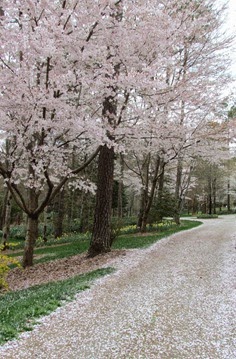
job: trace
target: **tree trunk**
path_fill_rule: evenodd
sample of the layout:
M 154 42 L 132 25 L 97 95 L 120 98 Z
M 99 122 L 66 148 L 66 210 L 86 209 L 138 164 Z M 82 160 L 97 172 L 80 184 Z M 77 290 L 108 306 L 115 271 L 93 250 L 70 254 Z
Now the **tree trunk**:
M 80 211 L 79 215 L 80 225 L 79 231 L 83 233 L 85 229 L 87 226 L 88 214 L 85 207 L 86 205 L 85 193 L 83 190 L 80 199 Z
M 12 196 L 9 190 L 7 190 L 7 197 L 5 209 L 5 215 L 3 229 L 3 250 L 7 249 L 7 243 L 9 238 L 10 230 L 11 212 Z
M 160 166 L 161 161 L 159 156 L 158 155 L 155 164 L 155 169 L 153 177 L 151 183 L 151 187 L 149 193 L 147 196 L 145 206 L 144 208 L 142 221 L 141 228 L 141 232 L 146 232 L 146 229 L 149 215 L 153 202 L 155 192 L 157 185 Z
M 148 197 L 149 177 L 149 173 L 151 156 L 149 152 L 147 156 L 144 160 L 142 168 L 142 181 L 143 187 L 141 191 L 140 209 L 139 211 L 138 222 L 137 227 L 140 228 L 141 232 L 144 228 L 146 226 L 142 224 L 146 221 L 144 219 L 145 213 L 145 209 L 147 206 L 148 201 Z
M 124 161 L 122 156 L 120 156 L 120 164 L 121 168 L 120 173 L 120 177 L 118 185 L 118 218 L 122 218 L 123 216 L 123 177 L 124 165 Z
M 0 224 L 0 228 L 1 230 L 4 226 L 5 219 L 6 213 L 7 202 L 8 196 L 9 191 L 7 187 L 5 194 L 4 195 L 3 201 L 1 205 L 1 213 Z
M 141 191 L 140 207 L 139 211 L 138 220 L 137 226 L 140 230 L 141 231 L 143 220 L 145 209 L 145 208 L 147 201 L 147 197 L 148 193 L 147 192 L 147 188 L 143 188 Z
M 212 181 L 211 174 L 208 179 L 208 188 L 207 203 L 208 204 L 207 209 L 209 215 L 213 214 L 212 213 Z
M 0 7 L 0 17 L 3 16 L 4 16 L 4 12 L 1 6 Z
M 231 191 L 230 187 L 231 187 L 230 183 L 230 179 L 228 179 L 227 188 L 227 211 L 230 212 L 231 210 L 231 202 L 230 189 Z
M 23 264 L 22 262 L 23 268 L 25 268 L 31 266 L 33 266 L 33 255 L 35 243 L 38 235 L 38 217 L 30 216 L 28 216 L 27 221 L 27 230 L 25 243 L 23 259 Z
M 101 148 L 99 155 L 98 162 L 98 176 L 97 187 L 96 202 L 94 220 L 93 230 L 92 237 L 88 254 L 89 257 L 93 257 L 99 254 L 111 251 L 111 225 L 112 203 L 113 180 L 114 172 L 114 148 L 108 148 L 106 145 Z
M 212 188 L 213 186 L 212 191 L 213 189 L 213 214 L 216 214 L 216 183 L 217 179 L 215 177 L 213 180 Z
M 180 195 L 181 191 L 182 170 L 182 162 L 180 158 L 178 159 L 177 168 L 176 180 L 175 193 L 175 201 L 176 205 L 174 219 L 175 222 L 178 226 L 180 223 L 180 211 L 182 199 Z
M 57 238 L 62 236 L 63 232 L 63 223 L 65 212 L 64 197 L 65 199 L 65 189 L 64 188 L 58 193 L 55 204 L 55 209 L 56 215 L 54 221 L 54 238 Z
M 28 267 L 33 265 L 33 255 L 35 243 L 37 239 L 38 235 L 38 216 L 40 215 L 35 215 L 34 212 L 35 210 L 38 206 L 38 194 L 37 194 L 35 189 L 30 189 L 29 192 L 29 204 L 30 212 L 28 213 L 27 220 L 27 229 L 25 243 L 23 258 L 23 262 L 22 264 L 24 268 Z
M 67 207 L 67 211 L 66 209 L 67 215 L 67 228 L 69 231 L 70 233 L 74 217 L 75 213 L 74 214 L 75 204 L 75 192 L 77 192 L 73 190 L 68 188 L 69 196 L 68 194 Z
M 161 165 L 160 174 L 160 175 L 158 179 L 158 184 L 157 201 L 157 208 L 159 208 L 158 212 L 157 221 L 157 222 L 161 222 L 163 218 L 163 214 L 162 210 L 163 204 L 163 191 L 164 187 L 165 171 L 165 165 L 163 161 L 162 160 L 160 167 Z
M 43 240 L 46 244 L 47 240 L 48 224 L 48 222 L 50 218 L 49 214 L 49 210 L 48 206 L 46 207 L 45 208 L 43 214 Z
M 93 213 L 94 205 L 92 195 L 89 193 L 82 192 L 80 208 L 80 213 L 79 217 L 80 219 L 80 232 L 84 233 L 88 231 L 91 231 L 91 220 Z

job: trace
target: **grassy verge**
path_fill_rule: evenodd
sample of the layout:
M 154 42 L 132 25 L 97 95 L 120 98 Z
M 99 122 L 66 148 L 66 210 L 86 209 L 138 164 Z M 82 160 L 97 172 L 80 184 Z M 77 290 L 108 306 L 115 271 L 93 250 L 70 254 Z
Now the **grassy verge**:
M 133 234 L 128 236 L 126 235 L 119 236 L 113 245 L 113 248 L 118 249 L 127 249 L 142 248 L 147 247 L 154 243 L 162 238 L 163 238 L 178 232 L 181 231 L 193 228 L 198 226 L 203 223 L 199 221 L 185 220 L 183 220 L 179 226 L 178 225 L 174 225 L 162 231 L 145 234 L 139 235 L 141 234 Z
M 115 270 L 111 268 L 104 268 L 65 280 L 56 282 L 52 282 L 45 284 L 32 287 L 27 289 L 0 295 L 0 344 L 17 337 L 20 332 L 32 330 L 33 326 L 38 318 L 42 316 L 50 313 L 67 301 L 71 301 L 77 293 L 88 288 L 94 280 L 100 277 L 113 272 Z
M 34 251 L 35 256 L 39 255 L 39 256 L 43 255 L 43 257 L 34 260 L 34 264 L 39 263 L 47 262 L 52 260 L 59 259 L 72 256 L 78 254 L 82 253 L 87 251 L 89 247 L 89 241 L 85 241 L 75 240 L 72 242 L 60 245 L 54 245 L 42 248 L 36 248 Z M 16 252 L 10 254 L 10 256 L 14 257 L 19 256 L 23 256 L 23 251 L 14 251 Z

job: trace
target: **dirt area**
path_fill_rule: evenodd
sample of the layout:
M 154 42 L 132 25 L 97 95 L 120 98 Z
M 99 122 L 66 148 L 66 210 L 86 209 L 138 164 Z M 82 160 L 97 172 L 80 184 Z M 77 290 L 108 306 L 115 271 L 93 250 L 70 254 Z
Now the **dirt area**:
M 9 285 L 9 289 L 14 291 L 40 284 L 49 282 L 56 281 L 68 278 L 104 267 L 112 266 L 112 264 L 117 257 L 123 256 L 127 255 L 125 250 L 114 250 L 110 252 L 93 258 L 87 258 L 85 254 L 81 254 L 67 258 L 55 260 L 50 262 L 40 263 L 26 269 L 16 268 L 10 271 L 7 278 L 7 281 Z

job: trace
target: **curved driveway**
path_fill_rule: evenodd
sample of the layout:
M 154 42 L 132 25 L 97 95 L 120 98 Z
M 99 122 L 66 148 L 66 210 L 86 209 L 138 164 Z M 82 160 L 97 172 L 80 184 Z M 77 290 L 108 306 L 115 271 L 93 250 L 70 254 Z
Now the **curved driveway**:
M 176 234 L 161 241 L 146 250 L 135 250 L 130 252 L 123 258 L 117 258 L 117 272 L 100 280 L 89 290 L 78 295 L 76 300 L 46 317 L 42 321 L 32 332 L 22 335 L 20 340 L 3 346 L 0 350 L 0 358 L 5 359 L 41 359 L 168 359 L 236 359 L 236 353 L 236 264 L 235 260 L 236 248 L 236 216 L 227 216 L 213 220 L 205 220 L 203 225 L 194 229 Z

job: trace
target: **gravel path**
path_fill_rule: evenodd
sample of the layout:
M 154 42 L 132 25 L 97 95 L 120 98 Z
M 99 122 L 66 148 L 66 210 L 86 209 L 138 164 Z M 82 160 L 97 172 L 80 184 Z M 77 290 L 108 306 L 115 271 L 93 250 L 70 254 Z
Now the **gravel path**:
M 118 269 L 116 273 L 101 279 L 89 290 L 78 295 L 76 300 L 59 309 L 43 319 L 33 332 L 23 334 L 20 340 L 3 346 L 0 350 L 0 359 L 19 359 L 24 358 L 41 359 L 157 359 L 236 359 L 236 318 L 235 314 L 236 302 L 235 260 L 236 246 L 236 216 L 226 216 L 215 220 L 205 220 L 203 225 L 192 230 L 176 234 L 157 243 L 149 249 L 130 251 L 126 257 L 117 258 L 116 266 Z

